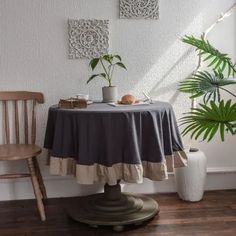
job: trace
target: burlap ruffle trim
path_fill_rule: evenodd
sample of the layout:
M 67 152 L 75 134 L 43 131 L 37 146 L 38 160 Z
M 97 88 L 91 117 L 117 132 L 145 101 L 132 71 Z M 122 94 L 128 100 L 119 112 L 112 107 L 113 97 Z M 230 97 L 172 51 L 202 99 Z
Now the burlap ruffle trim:
M 79 184 L 92 184 L 98 182 L 103 183 L 107 183 L 110 185 L 115 185 L 117 182 L 117 180 L 123 180 L 130 183 L 143 183 L 143 177 L 145 177 L 155 181 L 159 181 L 163 180 L 168 179 L 168 172 L 172 172 L 174 168 L 183 167 L 187 165 L 187 157 L 184 151 L 179 151 L 171 155 L 166 157 L 166 162 L 158 163 L 143 161 L 142 164 L 135 164 L 117 163 L 110 167 L 98 164 L 90 165 L 81 165 L 77 164 L 73 158 L 66 158 L 50 157 L 50 174 L 55 175 L 59 175 L 63 176 L 73 174 Z

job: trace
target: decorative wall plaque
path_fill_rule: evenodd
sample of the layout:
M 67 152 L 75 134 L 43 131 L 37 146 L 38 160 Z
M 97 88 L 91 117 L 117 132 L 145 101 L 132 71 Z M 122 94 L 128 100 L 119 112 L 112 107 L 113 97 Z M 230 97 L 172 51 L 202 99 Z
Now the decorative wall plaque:
M 129 19 L 158 19 L 159 17 L 159 0 L 120 0 L 120 18 Z
M 99 57 L 100 55 L 108 53 L 109 43 L 109 31 L 108 27 L 109 23 L 109 20 L 86 20 L 82 19 L 80 20 L 68 19 L 69 41 L 69 59 L 89 58 L 90 59 L 95 57 Z

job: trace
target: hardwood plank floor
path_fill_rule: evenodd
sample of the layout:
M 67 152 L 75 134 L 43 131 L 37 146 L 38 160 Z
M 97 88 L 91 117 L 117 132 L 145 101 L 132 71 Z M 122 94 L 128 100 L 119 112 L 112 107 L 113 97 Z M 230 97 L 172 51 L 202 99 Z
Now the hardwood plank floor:
M 236 235 L 236 190 L 228 190 L 226 191 L 214 191 L 206 192 L 203 200 L 196 203 L 190 203 L 179 200 L 176 194 L 162 194 L 152 195 L 158 202 L 160 206 L 160 214 L 146 224 L 139 227 L 130 226 L 126 227 L 124 232 L 120 233 L 116 233 L 109 227 L 100 227 L 96 229 L 87 226 L 73 221 L 67 217 L 65 208 L 69 204 L 75 204 L 77 198 L 65 198 L 51 199 L 47 200 L 46 207 L 47 221 L 42 223 L 39 219 L 35 200 L 10 201 L 0 202 L 0 236 L 72 236 L 76 235 L 85 236 L 110 236 L 115 235 L 136 236 L 140 235 L 145 236 L 163 235 L 170 236 L 174 235 L 177 236 L 191 235 L 208 236 L 215 235 L 213 236 Z

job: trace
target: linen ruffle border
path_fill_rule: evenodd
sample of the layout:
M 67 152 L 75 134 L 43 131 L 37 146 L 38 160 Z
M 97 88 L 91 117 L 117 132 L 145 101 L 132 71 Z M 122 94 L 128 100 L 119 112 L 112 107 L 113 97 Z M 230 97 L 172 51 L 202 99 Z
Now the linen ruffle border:
M 93 184 L 98 182 L 103 183 L 107 183 L 110 185 L 116 185 L 117 180 L 123 180 L 129 183 L 143 183 L 143 177 L 145 177 L 155 181 L 159 181 L 163 180 L 168 179 L 168 172 L 172 172 L 176 168 L 183 167 L 187 165 L 187 157 L 184 151 L 177 151 L 172 155 L 166 156 L 166 161 L 159 163 L 144 161 L 140 164 L 135 164 L 117 163 L 110 167 L 98 164 L 90 165 L 81 165 L 77 164 L 73 158 L 68 158 L 50 157 L 50 174 L 55 175 L 59 175 L 64 176 L 73 174 L 79 184 Z

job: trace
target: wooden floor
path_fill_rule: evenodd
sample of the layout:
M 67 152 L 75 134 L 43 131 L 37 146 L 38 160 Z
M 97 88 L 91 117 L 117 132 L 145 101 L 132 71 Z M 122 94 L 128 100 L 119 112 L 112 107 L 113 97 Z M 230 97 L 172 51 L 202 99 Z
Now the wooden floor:
M 121 233 L 114 232 L 108 227 L 104 227 L 96 229 L 88 227 L 85 225 L 75 222 L 67 217 L 66 212 L 66 208 L 67 204 L 74 204 L 76 198 L 53 199 L 49 199 L 46 206 L 47 222 L 41 222 L 38 217 L 34 200 L 0 202 L 0 236 L 27 236 L 31 235 L 36 236 L 89 236 L 96 235 L 109 236 L 116 235 L 149 236 L 164 235 L 168 236 L 175 235 L 197 235 L 201 236 L 210 235 L 218 236 L 231 235 L 236 236 L 236 190 L 218 191 L 207 192 L 201 202 L 193 203 L 189 203 L 179 200 L 176 194 L 161 194 L 153 196 L 160 205 L 160 214 L 151 221 L 144 225 L 137 228 L 131 226 L 127 227 L 125 231 Z

